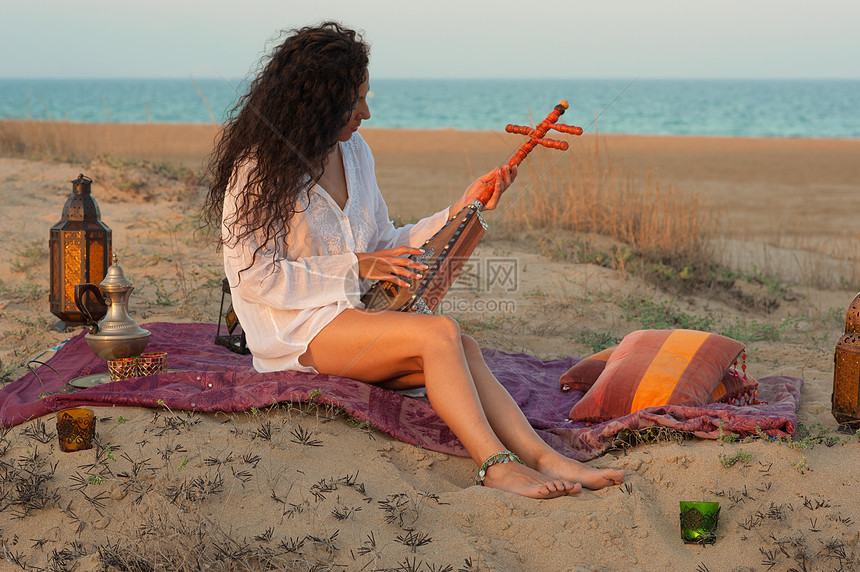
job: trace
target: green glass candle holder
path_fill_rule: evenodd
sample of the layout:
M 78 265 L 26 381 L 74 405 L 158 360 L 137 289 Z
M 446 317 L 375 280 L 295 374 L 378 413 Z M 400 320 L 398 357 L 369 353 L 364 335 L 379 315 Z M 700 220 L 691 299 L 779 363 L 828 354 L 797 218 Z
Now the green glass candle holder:
M 680 502 L 680 519 L 681 537 L 686 544 L 713 544 L 716 539 L 716 531 L 718 524 L 720 509 L 719 502 Z

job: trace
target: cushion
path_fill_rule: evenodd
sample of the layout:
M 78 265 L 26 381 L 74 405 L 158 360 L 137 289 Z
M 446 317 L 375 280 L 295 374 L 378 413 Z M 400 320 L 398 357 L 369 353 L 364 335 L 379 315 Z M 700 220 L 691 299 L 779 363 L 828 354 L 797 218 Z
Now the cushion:
M 567 391 L 573 389 L 585 392 L 590 389 L 604 369 L 607 361 L 615 348 L 608 348 L 585 358 L 578 362 L 560 377 L 559 382 L 563 391 Z
M 741 374 L 731 367 L 725 374 L 710 397 L 708 403 L 726 403 L 738 406 L 757 404 L 763 403 L 757 399 L 758 382 L 746 373 Z M 560 376 L 559 381 L 562 391 L 576 390 L 586 392 L 592 387 L 605 368 L 608 359 L 615 348 L 608 348 L 581 360 Z
M 570 419 L 580 421 L 601 421 L 623 416 L 647 407 L 665 405 L 702 406 L 711 401 L 711 397 L 726 373 L 744 349 L 743 343 L 721 335 L 698 331 L 680 330 L 640 330 L 627 335 L 607 359 L 605 367 L 592 386 L 570 411 Z

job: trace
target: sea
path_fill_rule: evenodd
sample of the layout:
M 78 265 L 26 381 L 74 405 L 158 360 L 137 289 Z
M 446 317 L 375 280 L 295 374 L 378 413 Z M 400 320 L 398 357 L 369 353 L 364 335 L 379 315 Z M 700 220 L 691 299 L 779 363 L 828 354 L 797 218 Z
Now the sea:
M 560 99 L 567 100 L 571 106 L 562 121 L 582 127 L 587 132 L 639 134 L 760 137 L 860 138 L 860 80 L 634 79 L 373 79 L 371 87 L 371 119 L 363 125 L 370 127 L 424 129 L 503 130 L 507 123 L 532 125 L 544 117 Z M 220 123 L 227 119 L 247 85 L 242 80 L 189 78 L 166 79 L 0 79 L 0 118 L 101 123 Z

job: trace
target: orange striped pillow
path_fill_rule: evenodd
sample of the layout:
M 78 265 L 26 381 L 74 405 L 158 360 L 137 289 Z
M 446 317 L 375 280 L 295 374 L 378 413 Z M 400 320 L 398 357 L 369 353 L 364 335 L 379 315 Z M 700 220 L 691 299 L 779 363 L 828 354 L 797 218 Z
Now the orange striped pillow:
M 613 352 L 615 348 L 608 348 L 582 359 L 573 366 L 560 377 L 559 381 L 562 391 L 568 391 L 572 389 L 587 392 L 595 382 L 606 366 L 607 361 Z
M 711 401 L 711 397 L 725 374 L 745 347 L 740 342 L 720 335 L 690 330 L 640 330 L 627 335 L 609 357 L 606 366 L 594 384 L 572 408 L 569 416 L 571 420 L 588 421 L 605 420 L 622 416 L 646 407 L 664 405 L 701 406 Z
M 748 374 L 739 372 L 734 368 L 730 368 L 725 374 L 709 398 L 708 403 L 715 403 L 719 402 L 739 406 L 763 403 L 757 400 L 757 392 L 758 382 Z M 559 383 L 562 391 L 576 390 L 586 392 L 592 387 L 605 368 L 607 361 L 615 348 L 608 348 L 581 360 L 560 376 Z

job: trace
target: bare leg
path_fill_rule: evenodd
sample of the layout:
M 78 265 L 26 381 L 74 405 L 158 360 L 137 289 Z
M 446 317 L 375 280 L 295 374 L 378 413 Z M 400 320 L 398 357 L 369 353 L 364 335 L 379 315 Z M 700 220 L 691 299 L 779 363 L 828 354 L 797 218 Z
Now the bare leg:
M 348 310 L 343 312 L 316 336 L 301 359 L 301 363 L 312 366 L 322 373 L 344 376 L 371 383 L 377 383 L 396 378 L 417 378 L 422 372 L 431 406 L 461 441 L 474 461 L 479 464 L 492 455 L 503 451 L 505 447 L 494 432 L 484 412 L 463 349 L 459 328 L 455 322 L 443 316 L 432 316 L 393 312 L 376 312 L 360 310 Z M 548 498 L 576 492 L 580 486 L 565 479 L 546 476 L 537 471 L 517 463 L 507 463 L 490 466 L 485 483 L 489 486 L 536 498 Z
M 486 365 L 478 345 L 471 337 L 463 335 L 462 341 L 466 358 L 485 413 L 493 430 L 500 440 L 511 450 L 517 453 L 527 465 L 550 477 L 579 483 L 585 488 L 596 489 L 622 483 L 625 471 L 608 469 L 602 470 L 594 469 L 560 454 L 545 443 L 530 425 L 519 407 L 504 387 L 498 381 Z

